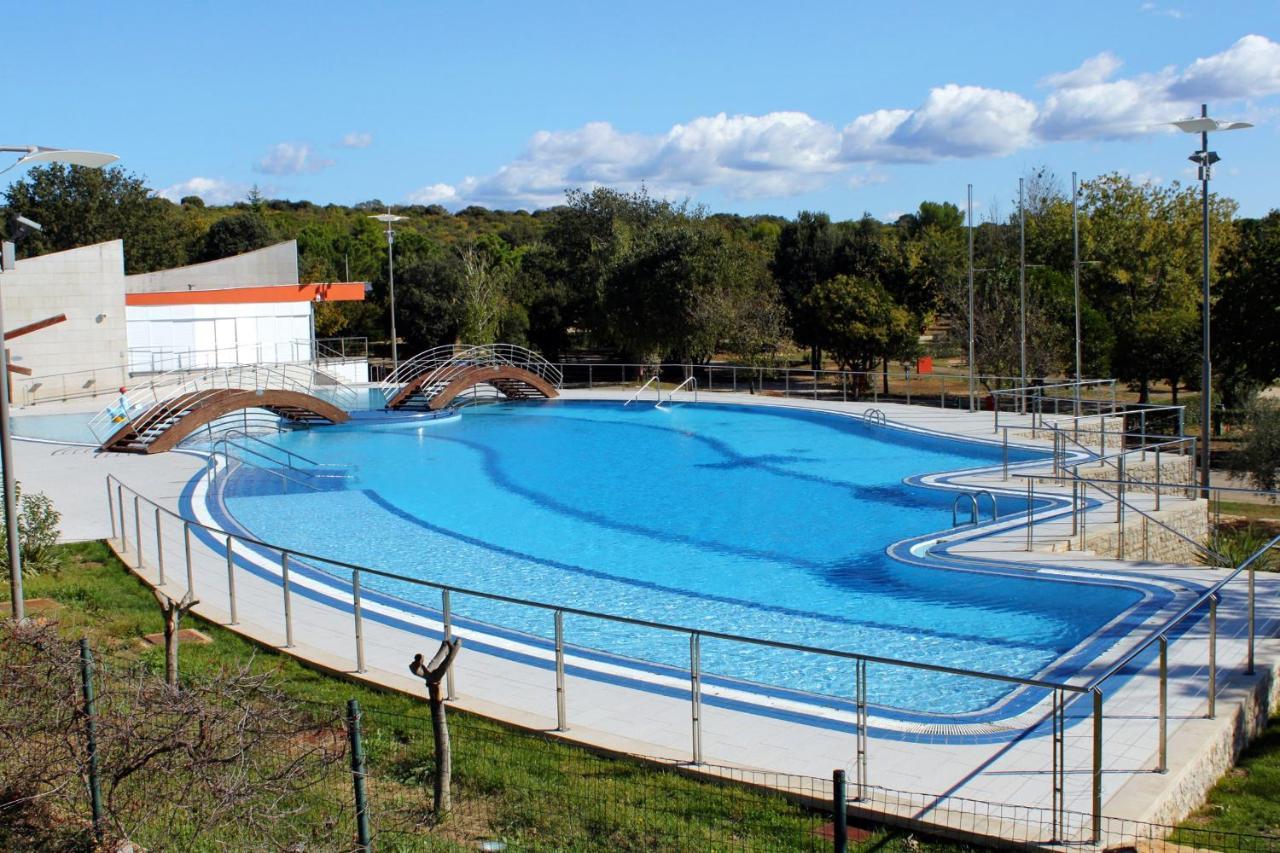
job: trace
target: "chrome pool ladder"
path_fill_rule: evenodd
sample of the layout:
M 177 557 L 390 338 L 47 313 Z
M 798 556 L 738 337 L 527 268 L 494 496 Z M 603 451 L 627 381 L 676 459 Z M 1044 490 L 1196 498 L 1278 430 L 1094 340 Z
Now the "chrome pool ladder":
M 963 492 L 955 497 L 952 508 L 953 516 L 952 524 L 953 528 L 959 526 L 958 513 L 961 502 L 967 500 L 970 508 L 970 518 L 966 525 L 977 525 L 980 521 L 980 498 L 985 495 L 991 502 L 991 521 L 999 521 L 997 498 L 990 490 L 978 490 L 973 492 Z

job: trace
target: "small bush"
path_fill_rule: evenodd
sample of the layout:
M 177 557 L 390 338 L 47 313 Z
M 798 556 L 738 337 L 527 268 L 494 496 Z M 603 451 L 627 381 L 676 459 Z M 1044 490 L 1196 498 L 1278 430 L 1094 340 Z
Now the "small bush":
M 53 564 L 52 550 L 57 543 L 59 532 L 60 513 L 56 511 L 50 498 L 42 492 L 23 496 L 20 483 L 17 488 L 19 539 L 24 570 L 34 574 L 49 568 Z M 8 532 L 5 518 L 0 513 L 0 554 L 8 551 Z

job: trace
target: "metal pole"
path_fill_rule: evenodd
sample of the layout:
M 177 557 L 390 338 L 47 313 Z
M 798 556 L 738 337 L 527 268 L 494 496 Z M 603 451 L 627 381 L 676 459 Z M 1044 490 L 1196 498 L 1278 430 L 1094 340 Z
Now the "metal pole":
M 194 588 L 193 566 L 191 549 L 190 528 L 190 523 L 184 519 L 183 526 L 184 550 L 188 592 L 194 600 L 195 595 Z
M 140 501 L 139 496 L 135 493 L 133 501 L 135 514 L 135 539 L 137 555 L 137 565 L 140 572 L 143 567 L 141 527 L 140 516 Z
M 1247 665 L 1246 674 L 1253 675 L 1255 671 L 1255 588 L 1254 565 L 1251 561 L 1248 570 L 1248 575 L 1247 638 Z
M 94 670 L 93 658 L 88 639 L 80 638 L 79 645 L 88 760 L 88 771 L 93 825 L 95 837 L 101 840 L 103 819 L 96 734 L 96 707 L 93 684 Z
M 357 673 L 366 673 L 363 629 L 360 570 L 353 570 L 352 579 L 353 611 L 356 651 Z
M 1209 497 L 1208 490 L 1210 483 L 1210 441 L 1211 385 L 1210 322 L 1211 309 L 1210 296 L 1210 229 L 1209 188 L 1210 167 L 1208 159 L 1208 131 L 1201 133 L 1201 158 L 1200 170 L 1202 182 L 1203 247 L 1202 260 L 1203 273 L 1202 288 L 1202 346 L 1201 429 L 1201 457 L 1202 461 L 1201 484 L 1205 499 Z M 1202 104 L 1201 117 L 1207 117 L 1207 104 Z
M 347 718 L 356 811 L 358 844 L 357 849 L 366 853 L 372 849 L 367 797 L 365 786 L 366 769 L 361 734 L 361 715 L 357 700 L 349 699 L 347 705 Z
M 125 510 L 123 500 L 123 488 L 121 484 L 117 483 L 116 490 L 116 498 L 119 512 L 120 534 L 120 543 L 122 552 L 127 552 L 127 542 L 125 518 Z
M 1216 716 L 1216 650 L 1217 628 L 1217 594 L 1210 596 L 1208 666 L 1208 718 L 1213 720 Z
M 846 775 L 844 770 L 838 769 L 833 772 L 833 794 L 832 799 L 833 821 L 833 852 L 838 853 L 847 853 L 848 846 L 847 827 L 846 792 Z
M 163 548 L 161 530 L 161 517 L 160 508 L 157 506 L 154 511 L 154 517 L 157 557 L 158 577 L 159 584 L 163 586 L 166 582 L 165 577 Z
M 1033 514 L 1034 492 L 1034 477 L 1029 477 L 1027 483 L 1027 495 L 1026 550 L 1030 553 L 1033 549 Z
M 14 471 L 11 434 L 10 429 L 9 396 L 11 392 L 8 349 L 0 342 L 0 465 L 3 469 L 3 495 L 5 518 L 5 528 L 8 532 L 7 541 L 12 617 L 19 622 L 25 618 L 23 585 L 18 517 L 18 505 L 17 486 Z M 0 329 L 3 329 L 3 299 L 0 297 Z
M 1162 773 L 1167 772 L 1167 708 L 1168 686 L 1168 657 L 1167 653 L 1168 641 L 1166 636 L 1162 635 L 1159 638 L 1158 736 L 1158 764 L 1155 772 Z
M 968 380 L 969 409 L 972 413 L 975 408 L 974 365 L 975 360 L 974 275 L 974 242 L 972 196 L 972 184 L 967 185 L 968 261 Z
M 690 677 L 692 728 L 692 764 L 702 764 L 701 723 L 701 683 L 700 660 L 700 635 L 695 632 L 690 634 Z
M 230 625 L 238 624 L 235 585 L 233 546 L 233 537 L 227 533 L 226 540 L 226 563 L 228 587 Z
M 441 591 L 442 601 L 442 621 L 443 637 L 446 642 L 453 640 L 451 604 L 451 598 L 449 589 L 445 589 Z M 446 674 L 446 700 L 454 701 L 456 695 L 455 688 L 454 667 L 450 666 Z
M 1019 178 L 1019 185 L 1020 261 L 1019 272 L 1020 317 L 1020 373 L 1021 387 L 1025 389 L 1028 385 L 1027 374 L 1027 339 L 1026 286 L 1025 278 L 1026 260 L 1024 191 L 1024 178 Z M 1025 390 L 1022 396 L 1022 413 L 1025 414 Z
M 868 727 L 868 706 L 867 663 L 865 659 L 859 658 L 856 665 L 856 714 L 857 736 L 857 794 L 860 801 L 865 799 L 865 788 L 867 784 L 867 757 L 869 738 Z
M 1092 778 L 1092 840 L 1095 845 L 1100 842 L 1102 833 L 1102 807 L 1103 715 L 1103 696 L 1100 689 L 1095 688 L 1093 692 L 1093 755 Z
M 289 555 L 287 551 L 281 553 L 282 588 L 285 628 L 285 648 L 293 647 L 293 636 L 290 587 L 289 580 Z
M 106 480 L 106 487 L 111 528 L 111 538 L 115 540 L 117 531 L 116 520 L 115 505 L 113 499 L 110 480 Z
M 1080 398 L 1082 374 L 1081 311 L 1079 269 L 1078 196 L 1077 172 L 1072 171 L 1072 200 L 1073 274 L 1075 336 L 1075 407 L 1074 416 L 1080 417 Z
M 398 348 L 396 328 L 393 247 L 395 233 L 391 226 L 391 222 L 388 220 L 386 232 L 388 248 L 389 285 L 390 307 L 390 323 L 392 343 L 393 371 L 398 368 Z M 390 215 L 390 205 L 386 211 Z
M 556 609 L 554 613 L 555 643 L 556 710 L 557 714 L 557 731 L 567 731 L 566 697 L 565 692 L 565 674 L 563 614 L 562 610 Z

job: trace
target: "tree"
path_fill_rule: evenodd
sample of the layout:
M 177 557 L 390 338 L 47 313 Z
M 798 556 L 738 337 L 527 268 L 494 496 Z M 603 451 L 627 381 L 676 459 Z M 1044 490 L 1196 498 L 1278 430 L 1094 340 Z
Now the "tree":
M 163 635 L 165 647 L 165 683 L 173 688 L 178 688 L 179 631 L 181 617 L 200 602 L 192 597 L 190 589 L 186 591 L 181 599 L 172 598 L 158 588 L 153 588 L 152 592 L 160 608 L 164 624 Z
M 840 237 L 827 214 L 801 210 L 795 221 L 785 224 L 778 236 L 776 249 L 771 268 L 780 289 L 782 300 L 787 310 L 796 342 L 811 348 L 811 363 L 815 370 L 820 367 L 821 353 L 817 340 L 821 335 L 819 318 L 813 317 L 806 300 L 811 291 L 821 282 L 829 280 L 838 273 L 836 262 Z
M 1280 379 L 1280 300 L 1277 296 L 1276 283 L 1280 281 L 1280 210 L 1274 210 L 1262 219 L 1239 221 L 1237 229 L 1239 240 L 1224 252 L 1217 285 L 1218 299 L 1213 306 L 1213 363 L 1221 378 L 1219 384 L 1226 406 L 1235 407 L 1243 405 L 1259 390 Z
M 186 261 L 185 247 L 189 237 L 182 208 L 154 195 L 141 178 L 118 167 L 99 169 L 54 164 L 30 169 L 24 178 L 11 184 L 6 192 L 6 203 L 9 209 L 40 223 L 44 229 L 19 243 L 23 257 L 29 257 L 117 239 L 124 240 L 126 272 L 131 274 L 178 266 Z
M 509 251 L 503 241 L 496 237 L 488 237 L 480 241 L 470 242 L 459 251 L 458 293 L 459 339 L 462 344 L 485 344 L 497 341 L 503 326 L 512 309 L 509 299 L 510 282 L 519 263 L 518 257 Z M 510 335 L 502 335 L 503 340 L 511 340 Z
M 1246 436 L 1242 446 L 1233 460 L 1233 468 L 1249 477 L 1256 488 L 1267 491 L 1274 491 L 1280 483 L 1280 406 L 1274 402 L 1259 400 L 1251 409 Z
M 435 754 L 435 766 L 433 776 L 433 799 L 436 820 L 440 820 L 451 811 L 451 747 L 447 721 L 447 712 L 440 683 L 447 675 L 462 645 L 460 637 L 444 641 L 428 663 L 421 653 L 415 655 L 409 667 L 410 671 L 423 679 L 428 689 L 428 699 L 432 725 Z
M 831 354 L 842 369 L 869 371 L 881 360 L 906 360 L 914 356 L 918 338 L 918 328 L 910 313 L 895 302 L 884 287 L 873 281 L 841 275 L 817 285 L 804 299 L 803 306 L 813 319 L 816 343 Z
M 197 261 L 211 261 L 240 254 L 262 248 L 274 242 L 270 227 L 260 213 L 256 209 L 218 220 L 211 226 L 201 242 L 197 257 Z

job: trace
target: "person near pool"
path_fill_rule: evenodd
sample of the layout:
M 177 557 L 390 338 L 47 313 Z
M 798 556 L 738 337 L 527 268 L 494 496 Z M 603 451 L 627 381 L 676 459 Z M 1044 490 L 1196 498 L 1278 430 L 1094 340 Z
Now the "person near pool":
M 128 417 L 130 406 L 127 396 L 127 389 L 124 385 L 119 388 L 120 395 L 119 399 L 115 405 L 110 410 L 113 423 L 123 423 Z

